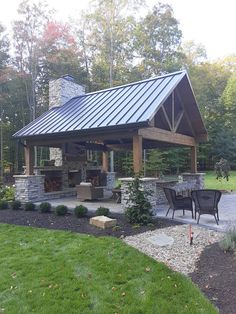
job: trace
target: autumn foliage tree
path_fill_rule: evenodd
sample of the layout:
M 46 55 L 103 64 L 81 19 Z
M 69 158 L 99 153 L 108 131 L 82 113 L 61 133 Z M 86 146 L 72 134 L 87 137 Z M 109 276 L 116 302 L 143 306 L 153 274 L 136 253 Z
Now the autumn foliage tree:
M 43 98 L 41 102 L 47 109 L 48 99 L 48 83 L 50 79 L 56 79 L 61 76 L 67 74 L 71 75 L 81 84 L 87 84 L 87 79 L 86 72 L 81 64 L 81 52 L 79 49 L 74 36 L 69 25 L 70 24 L 50 21 L 45 26 L 40 42 L 40 46 L 42 53 L 42 57 L 40 63 L 40 94 Z

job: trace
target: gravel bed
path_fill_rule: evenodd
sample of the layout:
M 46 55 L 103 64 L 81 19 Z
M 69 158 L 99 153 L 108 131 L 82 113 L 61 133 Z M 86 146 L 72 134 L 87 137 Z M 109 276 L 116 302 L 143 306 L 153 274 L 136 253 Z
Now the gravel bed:
M 125 237 L 123 240 L 128 244 L 136 248 L 147 255 L 157 260 L 165 263 L 169 267 L 176 271 L 180 272 L 187 275 L 195 270 L 196 265 L 201 253 L 205 247 L 218 241 L 222 238 L 223 234 L 219 232 L 207 229 L 197 226 L 192 226 L 193 236 L 193 245 L 190 246 L 189 237 L 189 225 L 177 225 L 158 230 L 150 231 L 132 236 Z M 173 245 L 160 246 L 156 244 L 152 244 L 148 238 L 159 235 L 163 235 L 163 234 L 174 239 Z

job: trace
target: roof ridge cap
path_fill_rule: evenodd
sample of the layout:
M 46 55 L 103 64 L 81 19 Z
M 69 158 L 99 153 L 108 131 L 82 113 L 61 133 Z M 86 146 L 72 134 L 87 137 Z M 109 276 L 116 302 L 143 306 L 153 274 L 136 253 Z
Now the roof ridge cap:
M 121 85 L 108 88 L 100 90 L 87 93 L 86 93 L 82 95 L 75 96 L 69 100 L 73 99 L 87 96 L 88 95 L 92 95 L 96 93 L 104 92 L 109 91 L 116 89 L 125 87 L 134 85 L 145 82 L 151 81 L 156 79 L 165 78 L 163 77 L 173 76 L 179 74 L 187 74 L 186 70 L 179 70 L 181 71 L 176 71 L 174 72 L 161 75 L 138 81 Z

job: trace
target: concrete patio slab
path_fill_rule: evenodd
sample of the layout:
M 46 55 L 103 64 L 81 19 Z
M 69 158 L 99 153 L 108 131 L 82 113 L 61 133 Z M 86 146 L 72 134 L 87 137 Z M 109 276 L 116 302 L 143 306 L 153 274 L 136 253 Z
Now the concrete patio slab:
M 199 226 L 200 226 L 220 231 L 224 231 L 232 225 L 236 226 L 236 193 L 230 193 L 228 194 L 223 194 L 220 201 L 219 206 L 219 219 L 220 217 L 219 225 L 217 225 L 213 216 L 209 215 L 202 215 L 200 219 Z M 111 212 L 116 213 L 125 213 L 120 203 L 116 203 L 111 197 L 112 193 L 106 192 L 105 198 L 100 200 L 92 201 L 80 201 L 74 197 L 65 198 L 50 200 L 49 201 L 53 207 L 57 206 L 62 204 L 68 206 L 68 208 L 72 210 L 76 206 L 81 204 L 87 207 L 91 211 L 96 211 L 100 206 L 109 208 Z M 196 220 L 192 219 L 191 212 L 186 211 L 184 217 L 182 211 L 176 211 L 174 220 L 184 223 L 193 225 L 198 224 Z M 158 205 L 156 213 L 156 217 L 159 217 L 167 219 L 171 219 L 172 211 L 169 212 L 168 217 L 165 216 L 169 205 Z M 36 205 L 40 205 L 39 201 Z
M 219 208 L 219 219 L 220 217 L 219 225 L 217 225 L 213 216 L 211 215 L 203 215 L 200 217 L 199 226 L 210 228 L 214 230 L 224 231 L 232 225 L 236 226 L 236 193 L 230 193 L 228 194 L 223 194 L 220 201 L 218 208 Z M 176 211 L 175 214 L 174 220 L 185 223 L 194 225 L 198 222 L 191 218 L 191 212 L 185 211 L 184 217 L 182 211 Z M 169 212 L 168 217 L 166 217 L 166 213 L 168 209 L 169 205 L 163 205 L 158 208 L 156 216 L 164 218 L 171 219 L 172 211 Z
M 55 207 L 62 204 L 67 206 L 70 210 L 74 209 L 77 205 L 82 205 L 88 208 L 88 210 L 92 211 L 96 211 L 99 206 L 109 208 L 111 212 L 118 213 L 123 213 L 123 211 L 122 207 L 120 203 L 116 203 L 111 197 L 112 193 L 108 191 L 105 192 L 104 193 L 104 197 L 105 198 L 91 201 L 80 201 L 75 197 L 76 196 L 57 199 L 50 200 L 46 201 L 48 202 L 54 207 Z M 38 205 L 42 202 L 37 202 L 36 205 Z

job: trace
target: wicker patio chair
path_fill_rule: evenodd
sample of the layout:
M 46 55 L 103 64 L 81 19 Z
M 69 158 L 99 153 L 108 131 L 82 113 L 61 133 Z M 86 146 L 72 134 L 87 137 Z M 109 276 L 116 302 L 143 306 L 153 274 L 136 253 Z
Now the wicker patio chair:
M 191 195 L 195 205 L 195 220 L 196 218 L 196 213 L 198 213 L 198 218 L 197 223 L 199 223 L 200 217 L 201 215 L 206 214 L 213 215 L 218 226 L 219 219 L 219 215 L 218 204 L 220 200 L 221 196 L 222 193 L 220 191 L 216 190 L 204 189 L 206 190 L 196 190 L 192 191 Z
M 163 188 L 164 190 L 165 195 L 169 204 L 169 206 L 166 216 L 168 215 L 170 209 L 172 209 L 173 210 L 172 219 L 174 218 L 174 214 L 176 210 L 183 210 L 183 215 L 185 214 L 185 210 L 191 211 L 192 213 L 192 219 L 194 216 L 193 217 L 193 212 L 192 199 L 189 197 L 176 196 L 176 191 L 173 189 L 167 188 Z

